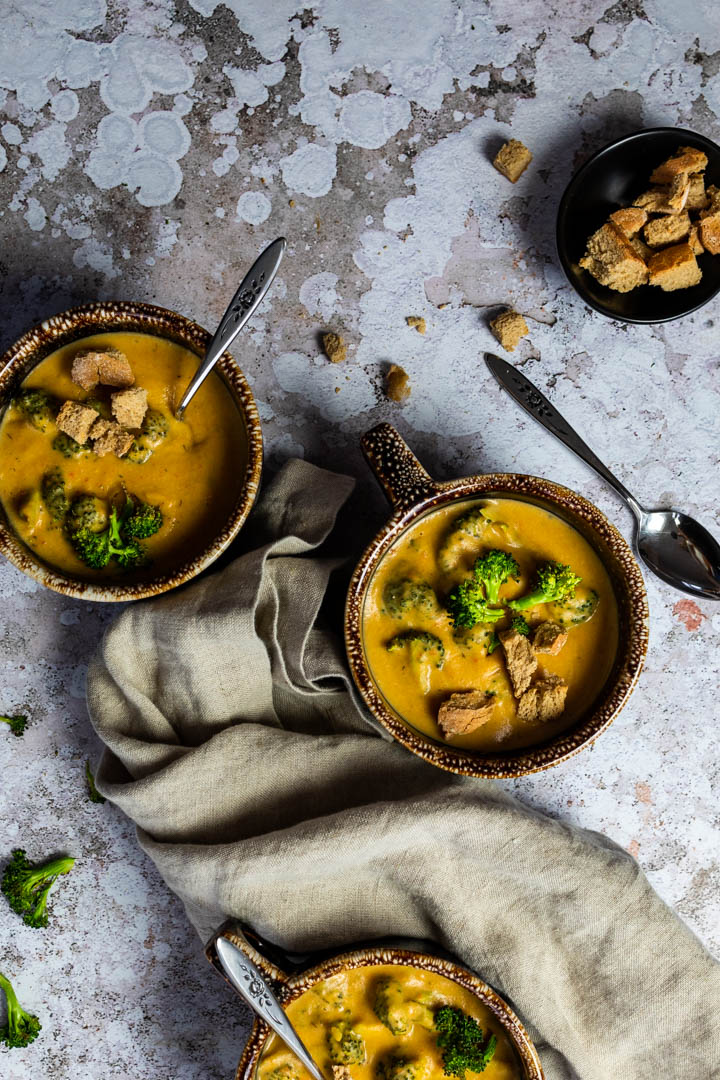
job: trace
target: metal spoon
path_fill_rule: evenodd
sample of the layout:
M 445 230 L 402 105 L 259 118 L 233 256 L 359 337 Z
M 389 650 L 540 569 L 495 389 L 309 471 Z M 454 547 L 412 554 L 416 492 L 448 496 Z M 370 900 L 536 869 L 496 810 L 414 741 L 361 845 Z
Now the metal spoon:
M 181 419 L 186 408 L 224 351 L 228 348 L 261 303 L 272 283 L 279 267 L 286 247 L 286 240 L 281 237 L 272 242 L 260 255 L 244 278 L 226 311 L 208 347 L 198 370 L 188 386 L 175 412 L 176 418 Z
M 638 552 L 645 563 L 657 576 L 675 588 L 698 597 L 720 600 L 720 544 L 699 522 L 677 510 L 648 510 L 642 507 L 633 496 L 596 456 L 542 393 L 518 370 L 498 356 L 485 353 L 486 362 L 496 380 L 520 406 L 600 475 L 626 502 L 635 516 L 637 525 L 636 544 Z
M 220 936 L 215 943 L 215 948 L 218 959 L 228 979 L 254 1012 L 272 1028 L 316 1080 L 326 1080 L 322 1073 L 308 1052 L 259 968 L 235 945 L 226 938 Z

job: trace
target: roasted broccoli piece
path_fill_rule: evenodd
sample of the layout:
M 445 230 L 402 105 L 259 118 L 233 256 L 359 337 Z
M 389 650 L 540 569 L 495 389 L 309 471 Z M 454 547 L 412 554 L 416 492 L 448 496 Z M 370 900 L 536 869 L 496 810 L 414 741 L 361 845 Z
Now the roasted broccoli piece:
M 44 432 L 50 422 L 54 421 L 58 412 L 58 402 L 53 396 L 42 390 L 36 389 L 23 389 L 14 397 L 13 404 L 37 430 Z
M 100 804 L 105 803 L 106 801 L 105 797 L 100 794 L 96 787 L 95 780 L 89 760 L 86 760 L 85 773 L 87 784 L 89 801 Z
M 355 1064 L 363 1064 L 366 1059 L 365 1045 L 361 1035 L 353 1029 L 348 1021 L 341 1021 L 330 1026 L 327 1037 L 329 1057 L 332 1063 L 348 1065 Z
M 108 528 L 98 532 L 86 526 L 69 532 L 69 537 L 78 557 L 88 566 L 93 569 L 102 569 L 107 566 L 111 558 L 115 559 L 119 566 L 125 569 L 135 569 L 148 564 L 148 560 L 145 551 L 137 541 L 131 538 L 127 540 L 123 539 L 120 531 L 121 521 L 114 507 L 110 513 Z
M 481 583 L 474 578 L 461 583 L 452 589 L 448 597 L 446 606 L 455 628 L 471 628 L 480 623 L 486 623 L 493 624 L 503 617 L 505 613 L 502 608 L 494 608 L 489 605 L 485 597 Z
M 121 532 L 124 537 L 130 539 L 144 539 L 156 534 L 163 525 L 163 515 L 159 508 L 143 502 L 128 498 L 128 502 L 122 516 L 121 525 Z
M 23 849 L 17 849 L 12 852 L 11 860 L 5 869 L 0 887 L 7 898 L 12 909 L 23 917 L 23 921 L 29 926 L 37 928 L 46 926 L 48 922 L 46 907 L 48 894 L 58 876 L 68 873 L 74 864 L 74 858 L 66 857 L 53 860 L 41 866 L 31 866 Z
M 144 418 L 139 435 L 135 437 L 126 457 L 127 460 L 135 464 L 144 464 L 151 456 L 154 451 L 168 434 L 169 426 L 168 420 L 162 412 L 149 408 Z
M 594 615 L 599 603 L 599 597 L 596 591 L 588 588 L 581 587 L 576 590 L 574 594 L 552 604 L 548 610 L 548 615 L 552 620 L 567 629 L 581 624 L 589 620 Z
M 488 602 L 494 605 L 499 604 L 499 591 L 502 585 L 511 577 L 518 577 L 520 570 L 519 565 L 512 555 L 505 551 L 496 549 L 492 549 L 476 560 L 473 569 L 474 578 L 483 584 Z
M 23 736 L 27 726 L 28 718 L 24 715 L 19 715 L 4 716 L 0 716 L 0 721 L 8 724 L 13 735 L 17 737 Z
M 402 618 L 412 611 L 431 614 L 437 610 L 437 599 L 431 586 L 423 581 L 417 581 L 407 578 L 402 578 L 389 581 L 383 591 L 383 604 L 386 612 L 394 618 Z
M 65 482 L 60 470 L 56 469 L 44 475 L 41 482 L 41 492 L 42 498 L 52 518 L 56 521 L 63 521 L 69 509 L 69 502 L 65 488 Z
M 484 1071 L 494 1055 L 497 1043 L 495 1036 L 491 1034 L 484 1047 L 485 1039 L 483 1031 L 477 1021 L 456 1007 L 442 1006 L 435 1014 L 435 1027 L 438 1032 L 437 1045 L 442 1050 L 443 1070 L 446 1075 L 457 1077 L 463 1080 L 467 1071 L 475 1073 Z
M 86 529 L 94 533 L 100 532 L 107 528 L 108 520 L 107 503 L 95 496 L 87 494 L 78 496 L 72 501 L 67 515 L 66 524 L 70 534 L 82 529 Z
M 4 1043 L 9 1048 L 21 1048 L 26 1046 L 36 1039 L 41 1029 L 38 1018 L 26 1012 L 20 1005 L 10 981 L 0 972 L 0 988 L 5 994 L 7 1006 L 7 1021 L 4 1027 L 0 1027 L 0 1043 Z
M 393 1054 L 380 1060 L 376 1067 L 376 1074 L 377 1080 L 421 1080 L 427 1073 L 427 1062 L 423 1060 L 412 1059 L 401 1055 Z
M 508 606 L 515 611 L 522 611 L 542 603 L 552 603 L 574 596 L 576 587 L 582 579 L 573 572 L 570 566 L 552 562 L 546 562 L 539 565 L 536 572 L 536 580 L 534 588 L 527 594 L 515 600 L 509 601 Z
M 407 1002 L 402 984 L 397 980 L 389 976 L 384 976 L 378 980 L 373 1004 L 373 1009 L 377 1017 L 390 1031 L 394 1035 L 406 1034 L 412 1028 L 412 1021 L 408 1015 Z
M 449 573 L 455 568 L 463 555 L 477 552 L 478 541 L 501 543 L 512 543 L 514 535 L 508 524 L 495 519 L 497 511 L 493 506 L 481 507 L 476 506 L 463 514 L 453 522 L 438 552 L 438 566 L 443 573 Z
M 78 459 L 84 457 L 88 457 L 92 452 L 91 448 L 86 444 L 81 444 L 64 432 L 60 432 L 53 440 L 52 444 L 52 448 L 61 454 L 64 458 Z

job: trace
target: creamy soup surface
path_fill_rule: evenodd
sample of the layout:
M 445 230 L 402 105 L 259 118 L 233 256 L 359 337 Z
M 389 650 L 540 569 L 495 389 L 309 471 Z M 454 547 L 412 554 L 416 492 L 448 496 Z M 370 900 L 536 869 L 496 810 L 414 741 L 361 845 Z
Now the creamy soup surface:
M 486 1044 L 492 1034 L 498 1042 L 492 1058 L 481 1074 L 467 1073 L 467 1080 L 479 1075 L 488 1080 L 521 1080 L 523 1073 L 516 1053 L 502 1025 L 488 1007 L 466 989 L 441 975 L 406 966 L 380 965 L 349 970 L 316 984 L 284 1008 L 312 1057 L 329 1080 L 332 1076 L 332 1063 L 341 1055 L 343 1046 L 350 1045 L 352 1057 L 362 1059 L 348 1064 L 351 1080 L 442 1080 L 445 1076 L 433 1018 L 436 1010 L 444 1004 L 459 1008 L 480 1023 Z M 311 1080 L 310 1075 L 279 1038 L 272 1035 L 257 1068 L 257 1080 Z M 379 990 L 393 1003 L 399 1003 L 404 1031 L 395 1035 L 379 1018 L 376 1011 Z M 332 1052 L 330 1048 L 341 1038 L 340 1054 Z
M 577 530 L 557 516 L 532 503 L 510 498 L 473 500 L 430 512 L 407 530 L 383 558 L 370 583 L 364 605 L 362 625 L 364 650 L 374 682 L 394 712 L 424 735 L 459 746 L 488 752 L 532 745 L 565 729 L 594 701 L 610 673 L 617 650 L 619 616 L 610 579 L 598 555 Z M 500 646 L 488 655 L 488 643 L 493 627 L 480 626 L 468 631 L 455 631 L 443 606 L 452 587 L 469 576 L 476 559 L 491 548 L 509 551 L 521 568 L 517 580 L 512 578 L 500 588 L 500 603 L 530 592 L 537 566 L 546 560 L 569 565 L 582 580 L 576 596 L 597 595 L 593 617 L 577 625 L 569 619 L 567 641 L 557 655 L 540 654 L 537 676 L 557 675 L 568 685 L 564 713 L 555 719 L 535 723 L 518 719 L 517 706 Z M 490 691 L 493 696 L 492 715 L 479 729 L 443 740 L 437 721 L 439 707 L 453 692 Z M 442 641 L 445 651 L 443 666 L 423 670 L 421 679 L 406 650 L 388 651 L 387 645 L 399 633 L 415 629 L 431 633 Z M 399 617 L 388 610 L 386 588 L 391 582 L 406 579 L 431 585 L 438 602 L 435 610 L 410 609 Z M 481 538 L 464 537 L 453 547 L 453 528 L 462 516 L 477 508 L 493 521 Z M 531 627 L 558 615 L 556 609 L 543 603 L 522 613 Z M 495 626 L 500 630 L 510 624 L 511 614 Z
M 81 349 L 114 347 L 128 358 L 137 386 L 147 390 L 149 408 L 163 415 L 167 433 L 142 464 L 110 454 L 67 457 L 52 447 L 59 430 L 52 420 L 42 432 L 14 405 L 8 407 L 0 425 L 0 500 L 10 525 L 27 546 L 52 567 L 89 581 L 116 578 L 139 580 L 169 571 L 202 551 L 224 527 L 238 496 L 247 465 L 248 451 L 243 418 L 219 376 L 210 374 L 180 422 L 174 419 L 174 407 L 198 366 L 198 356 L 168 339 L 142 334 L 120 332 L 93 335 L 59 349 L 40 362 L 23 381 L 22 388 L 44 390 L 59 401 L 107 400 L 112 389 L 100 386 L 88 393 L 70 379 L 73 355 Z M 59 469 L 69 501 L 82 494 L 96 495 L 110 505 L 122 503 L 125 493 L 161 509 L 164 523 L 157 533 L 142 542 L 152 563 L 145 570 L 123 571 L 112 560 L 104 570 L 92 570 L 77 558 L 62 522 L 54 520 L 40 499 L 33 499 L 33 493 L 40 491 L 44 476 Z

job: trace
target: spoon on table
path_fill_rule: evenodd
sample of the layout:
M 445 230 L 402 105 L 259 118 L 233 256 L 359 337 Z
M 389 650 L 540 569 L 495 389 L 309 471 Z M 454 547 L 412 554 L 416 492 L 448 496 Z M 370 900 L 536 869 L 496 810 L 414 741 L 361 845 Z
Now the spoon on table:
M 270 288 L 281 262 L 286 246 L 285 238 L 280 237 L 271 243 L 260 255 L 244 278 L 229 305 L 208 347 L 198 370 L 188 386 L 175 412 L 176 419 L 181 420 L 186 408 L 222 354 L 230 345 L 254 313 Z
M 541 392 L 513 366 L 496 355 L 485 353 L 486 362 L 493 376 L 521 407 L 599 474 L 625 501 L 635 516 L 637 525 L 636 544 L 638 552 L 649 569 L 674 588 L 698 597 L 720 600 L 720 545 L 702 525 L 691 517 L 677 510 L 648 510 L 643 508 L 619 480 L 613 475 Z
M 220 936 L 215 942 L 215 948 L 218 959 L 229 981 L 256 1014 L 270 1026 L 302 1063 L 315 1080 L 326 1080 L 322 1073 L 310 1055 L 260 970 L 239 948 L 226 938 Z

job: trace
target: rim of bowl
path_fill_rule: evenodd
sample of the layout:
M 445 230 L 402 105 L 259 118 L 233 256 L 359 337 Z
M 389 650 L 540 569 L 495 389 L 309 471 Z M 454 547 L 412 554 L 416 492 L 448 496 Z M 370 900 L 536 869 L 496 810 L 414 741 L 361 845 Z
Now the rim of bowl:
M 348 591 L 344 624 L 347 656 L 354 682 L 371 713 L 400 743 L 431 764 L 454 773 L 486 779 L 507 779 L 541 771 L 572 757 L 594 741 L 616 718 L 637 683 L 647 653 L 649 612 L 643 576 L 631 549 L 618 530 L 593 503 L 570 489 L 546 479 L 525 474 L 495 473 L 461 478 L 441 484 L 411 508 L 396 511 L 371 541 L 353 572 Z M 363 646 L 362 629 L 363 607 L 369 584 L 382 559 L 406 529 L 426 513 L 449 504 L 494 495 L 542 502 L 546 509 L 572 524 L 591 545 L 590 533 L 596 540 L 594 547 L 610 577 L 618 607 L 620 637 L 613 667 L 596 700 L 570 727 L 547 740 L 527 747 L 491 753 L 458 748 L 417 732 L 386 704 L 370 673 Z
M 506 1000 L 476 975 L 458 963 L 429 954 L 380 945 L 346 952 L 322 961 L 300 973 L 288 976 L 280 985 L 277 995 L 282 1005 L 295 999 L 316 983 L 340 972 L 357 968 L 390 965 L 413 967 L 446 977 L 470 992 L 489 1008 L 503 1028 L 515 1050 L 524 1071 L 523 1080 L 544 1080 L 544 1074 L 538 1053 L 521 1021 Z M 235 1080 L 250 1080 L 256 1068 L 267 1040 L 272 1033 L 268 1025 L 256 1017 L 236 1071 Z
M 643 128 L 604 145 L 597 151 L 573 174 L 564 191 L 559 204 L 556 220 L 555 238 L 557 254 L 567 280 L 582 301 L 599 313 L 615 321 L 639 325 L 653 325 L 677 320 L 698 310 L 711 301 L 720 291 L 720 280 L 714 291 L 700 301 L 675 314 L 650 318 L 639 316 L 622 315 L 597 301 L 580 288 L 571 271 L 572 263 L 560 241 L 560 234 L 568 206 L 584 176 L 599 158 L 625 144 L 658 134 L 674 135 L 680 138 L 688 138 L 702 144 L 702 148 L 711 150 L 720 160 L 720 146 L 706 136 L 688 129 L 668 126 Z
M 215 366 L 244 421 L 248 447 L 248 458 L 244 480 L 232 511 L 223 529 L 203 550 L 168 573 L 138 584 L 87 581 L 65 574 L 45 563 L 26 546 L 0 516 L 0 553 L 22 572 L 53 591 L 82 600 L 105 602 L 132 601 L 164 593 L 191 580 L 213 563 L 236 537 L 250 513 L 259 489 L 263 455 L 263 442 L 260 418 L 250 386 L 234 358 L 226 351 Z M 209 331 L 177 312 L 144 302 L 122 301 L 99 301 L 71 308 L 48 318 L 26 332 L 0 358 L 0 410 L 5 406 L 7 397 L 40 361 L 61 346 L 96 334 L 115 331 L 144 333 L 178 342 L 201 357 L 212 337 Z

